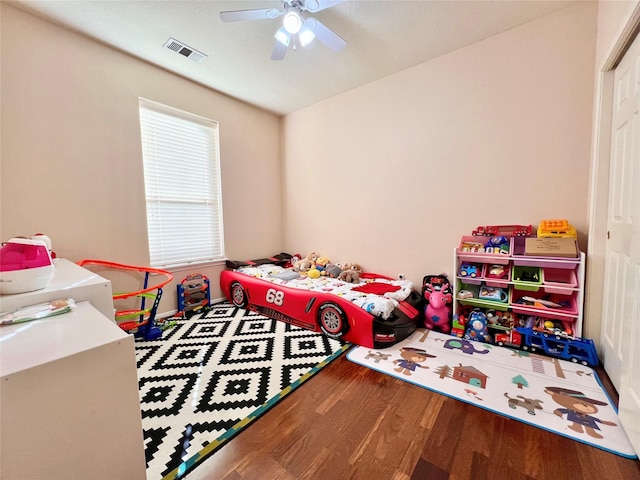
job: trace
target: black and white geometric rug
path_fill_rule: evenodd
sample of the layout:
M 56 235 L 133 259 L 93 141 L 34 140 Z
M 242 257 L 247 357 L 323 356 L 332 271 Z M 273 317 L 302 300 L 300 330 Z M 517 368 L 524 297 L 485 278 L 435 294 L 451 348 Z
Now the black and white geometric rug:
M 323 336 L 225 303 L 214 304 L 209 312 L 176 322 L 175 326 L 164 331 L 161 339 L 135 342 L 148 480 L 181 478 L 200 462 L 327 364 L 351 346 Z

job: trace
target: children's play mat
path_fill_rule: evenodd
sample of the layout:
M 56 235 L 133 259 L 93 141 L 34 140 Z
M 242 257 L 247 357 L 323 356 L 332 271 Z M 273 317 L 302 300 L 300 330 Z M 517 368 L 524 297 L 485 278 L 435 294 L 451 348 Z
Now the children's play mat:
M 636 458 L 636 454 L 618 419 L 616 411 L 593 369 L 559 359 L 477 342 L 470 341 L 428 330 L 420 329 L 403 341 L 382 351 L 357 346 L 348 352 L 347 357 L 351 361 L 433 391 L 523 422 L 628 458 Z

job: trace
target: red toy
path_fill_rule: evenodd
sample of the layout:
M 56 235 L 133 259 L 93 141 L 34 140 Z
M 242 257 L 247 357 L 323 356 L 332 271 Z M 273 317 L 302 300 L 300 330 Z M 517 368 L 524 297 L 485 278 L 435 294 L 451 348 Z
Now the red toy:
M 525 226 L 521 225 L 490 225 L 488 226 L 478 226 L 471 234 L 475 236 L 503 236 L 507 237 L 520 236 L 526 237 L 532 235 L 533 229 L 532 225 Z

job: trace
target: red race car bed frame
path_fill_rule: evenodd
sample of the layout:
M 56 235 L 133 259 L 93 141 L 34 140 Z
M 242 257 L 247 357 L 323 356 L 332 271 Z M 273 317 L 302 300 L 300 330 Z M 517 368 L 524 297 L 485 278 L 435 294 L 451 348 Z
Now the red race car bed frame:
M 408 297 L 398 303 L 389 317 L 385 318 L 374 315 L 352 302 L 332 293 L 290 287 L 262 279 L 233 270 L 224 270 L 220 277 L 220 286 L 227 299 L 237 307 L 245 308 L 268 317 L 316 332 L 322 332 L 329 337 L 366 347 L 380 349 L 396 344 L 414 332 L 423 320 L 423 302 L 420 294 L 412 290 Z M 390 280 L 389 277 L 368 273 L 361 276 L 374 283 L 378 279 Z

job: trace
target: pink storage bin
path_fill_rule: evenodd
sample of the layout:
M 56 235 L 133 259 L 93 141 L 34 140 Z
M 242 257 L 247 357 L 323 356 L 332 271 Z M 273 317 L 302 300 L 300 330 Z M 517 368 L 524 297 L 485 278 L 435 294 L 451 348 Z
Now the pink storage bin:
M 552 257 L 528 256 L 525 255 L 525 237 L 514 237 L 512 240 L 512 256 L 513 264 L 519 266 L 527 266 L 560 269 L 575 269 L 580 263 L 580 255 L 576 258 Z
M 479 251 L 490 239 L 492 237 L 474 236 L 463 236 L 457 249 L 457 255 L 460 260 L 470 263 L 492 263 L 504 265 L 508 264 L 510 259 L 509 255 L 512 250 L 512 245 L 513 239 L 510 240 L 508 253 L 487 253 Z M 473 248 L 476 244 L 479 248 L 477 249 Z
M 560 268 L 543 268 L 542 272 L 543 290 L 548 293 L 563 295 L 570 295 L 574 292 L 572 290 L 577 288 L 578 286 L 577 276 L 575 270 L 564 269 Z
M 512 310 L 516 313 L 520 313 L 526 315 L 539 315 L 549 317 L 557 316 L 562 317 L 569 316 L 574 317 L 578 315 L 577 298 L 577 292 L 573 292 L 569 295 L 546 294 L 543 290 L 536 292 L 512 289 L 510 301 Z M 541 300 L 562 304 L 560 307 L 544 306 L 532 303 L 527 299 L 531 299 L 537 303 Z
M 484 281 L 486 285 L 493 287 L 507 288 L 511 277 L 511 268 L 502 266 L 504 264 L 496 264 L 497 268 L 503 267 L 505 273 L 505 276 L 501 278 L 493 277 L 489 276 L 491 271 L 494 264 L 485 264 L 483 274 Z

